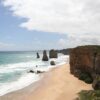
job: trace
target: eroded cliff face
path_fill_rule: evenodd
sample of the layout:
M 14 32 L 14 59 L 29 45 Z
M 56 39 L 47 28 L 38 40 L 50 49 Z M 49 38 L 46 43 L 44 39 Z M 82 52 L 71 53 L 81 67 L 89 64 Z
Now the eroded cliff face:
M 58 53 L 61 53 L 65 55 L 69 55 L 69 54 L 71 50 L 71 48 L 67 49 L 57 50 Z
M 95 83 L 95 85 L 93 85 L 93 86 L 94 89 L 97 83 L 98 84 L 100 85 L 100 81 L 99 82 L 99 84 L 98 82 L 98 80 L 95 78 L 98 76 L 100 80 L 100 78 L 100 46 L 82 46 L 75 48 L 70 51 L 70 72 L 75 75 L 75 76 L 79 78 L 81 77 L 83 80 L 84 76 L 86 79 L 86 73 L 88 77 L 88 74 L 91 78 L 91 82 L 89 78 L 88 79 L 91 83 L 92 81 L 93 78 L 93 84 L 94 84 L 94 81 Z M 100 87 L 99 88 L 100 90 Z
M 70 70 L 72 74 L 75 74 L 77 70 L 78 70 L 84 71 L 91 72 L 93 68 L 93 57 L 91 56 L 93 56 L 91 52 L 88 52 L 90 51 L 86 49 L 76 48 L 72 50 L 71 49 L 70 56 L 70 67 L 71 65 Z
M 52 49 L 52 50 L 49 51 L 49 58 L 57 58 L 58 56 L 58 55 L 57 51 Z

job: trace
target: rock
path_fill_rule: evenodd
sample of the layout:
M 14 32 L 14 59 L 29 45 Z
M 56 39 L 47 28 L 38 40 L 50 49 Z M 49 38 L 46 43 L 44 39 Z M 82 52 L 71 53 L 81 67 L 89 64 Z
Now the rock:
M 88 76 L 91 76 L 85 81 L 89 81 L 93 82 L 89 79 L 91 79 L 92 76 L 93 80 L 94 83 L 92 84 L 94 84 L 93 86 L 94 88 L 97 83 L 97 85 L 100 84 L 97 80 L 97 78 L 95 81 L 95 77 L 98 75 L 100 75 L 100 46 L 80 46 L 78 47 L 77 47 L 71 50 L 70 53 L 70 72 L 74 75 L 79 78 L 81 74 L 80 74 L 82 71 L 82 74 L 87 73 Z M 82 77 L 84 76 L 83 74 Z
M 99 73 L 100 67 L 99 68 L 100 64 L 99 66 L 100 62 L 99 63 L 100 59 L 100 56 L 98 55 L 100 51 L 98 51 L 99 46 L 83 46 L 81 47 L 82 46 L 75 48 L 71 50 L 70 55 L 70 69 L 71 73 L 73 73 L 74 75 L 75 70 L 78 70 L 76 69 L 84 71 L 91 73 L 90 74 L 94 72 L 96 73 L 98 69 L 98 73 Z M 96 51 L 97 53 L 98 54 L 95 53 Z
M 35 73 L 35 71 L 31 70 L 30 69 L 29 73 Z
M 76 69 L 77 71 L 77 69 L 80 70 L 88 71 L 88 68 L 90 72 L 91 70 L 89 69 L 93 69 L 93 62 L 92 58 L 94 57 L 90 57 L 93 55 L 91 55 L 91 51 L 87 50 L 89 49 L 80 48 L 76 48 L 72 50 L 71 49 L 70 56 L 70 70 L 73 75 Z
M 44 71 L 39 71 L 41 70 L 33 71 L 35 70 L 31 70 L 27 73 L 33 73 L 38 74 L 46 72 Z
M 100 75 L 96 75 L 96 77 L 93 82 L 92 87 L 96 90 L 100 90 Z
M 37 53 L 37 58 L 40 58 L 38 51 Z
M 55 65 L 55 62 L 53 61 L 50 62 L 51 65 Z
M 45 49 L 43 52 L 43 56 L 42 61 L 48 61 L 48 57 Z
M 100 53 L 98 53 L 95 60 L 95 68 L 96 74 L 99 74 L 100 76 Z
M 38 67 L 36 64 L 36 69 Z
M 49 51 L 49 58 L 57 58 L 58 56 L 57 51 L 52 49 L 52 50 Z
M 37 70 L 36 74 L 37 72 L 37 74 L 44 73 L 44 71 L 41 71 Z

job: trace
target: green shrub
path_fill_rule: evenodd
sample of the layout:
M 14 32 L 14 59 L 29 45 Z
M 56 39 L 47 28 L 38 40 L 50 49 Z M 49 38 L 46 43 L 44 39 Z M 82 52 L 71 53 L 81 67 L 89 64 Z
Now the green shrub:
M 87 77 L 84 81 L 89 84 L 91 84 L 93 81 L 94 80 L 90 77 Z
M 92 77 L 87 73 L 82 73 L 79 75 L 79 79 L 84 81 L 89 84 L 91 84 L 93 81 Z
M 78 93 L 79 97 L 78 99 L 81 100 L 100 100 L 100 90 L 91 90 L 87 91 L 83 90 L 82 91 Z

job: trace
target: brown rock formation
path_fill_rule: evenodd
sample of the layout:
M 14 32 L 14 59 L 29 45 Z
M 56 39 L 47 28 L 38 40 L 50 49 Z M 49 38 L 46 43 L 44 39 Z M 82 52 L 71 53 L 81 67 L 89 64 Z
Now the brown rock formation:
M 98 53 L 97 57 L 96 55 L 95 64 L 95 69 L 96 73 L 100 75 L 100 53 Z
M 75 76 L 80 77 L 82 73 L 89 73 L 87 74 L 93 78 L 93 80 L 95 80 L 95 84 L 99 84 L 97 83 L 96 83 L 97 81 L 95 77 L 98 75 L 100 76 L 100 46 L 81 46 L 76 48 L 75 48 L 70 51 L 70 72 L 75 75 Z M 84 76 L 83 74 L 82 76 Z
M 94 79 L 93 84 L 92 82 L 92 87 L 96 90 L 100 90 L 100 75 L 98 74 L 97 74 Z
M 58 56 L 57 51 L 52 49 L 52 50 L 49 51 L 49 58 L 57 58 Z
M 48 57 L 45 49 L 43 52 L 43 56 L 42 61 L 48 61 Z
M 38 51 L 37 53 L 37 58 L 40 58 Z
M 50 62 L 51 65 L 55 65 L 55 62 L 53 61 Z

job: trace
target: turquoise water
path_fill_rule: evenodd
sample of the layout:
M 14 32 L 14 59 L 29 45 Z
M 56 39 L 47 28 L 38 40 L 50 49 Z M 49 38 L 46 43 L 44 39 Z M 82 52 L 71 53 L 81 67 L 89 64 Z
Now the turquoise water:
M 35 60 L 36 58 L 36 52 L 24 52 L 20 51 L 22 52 L 0 52 L 0 66 L 2 64 L 6 64 L 15 63 L 24 62 L 32 60 Z
M 0 96 L 10 92 L 13 91 L 23 88 L 40 79 L 40 75 L 29 73 L 28 72 L 30 69 L 35 70 L 41 70 L 46 71 L 53 67 L 51 65 L 50 67 L 50 62 L 51 58 L 50 60 L 46 62 L 44 62 L 40 59 L 42 59 L 42 50 L 40 53 L 39 51 L 40 57 L 38 60 L 36 57 L 36 53 L 38 52 L 33 51 L 30 52 L 26 51 L 28 52 L 22 51 L 24 52 L 20 51 L 22 52 L 0 52 Z M 56 64 L 60 64 L 62 62 L 66 62 L 66 56 L 65 56 L 61 54 L 60 54 L 58 59 L 54 59 L 53 59 L 54 61 L 55 60 Z M 36 64 L 39 67 L 37 68 L 36 69 Z
M 36 52 L 0 52 L 0 70 L 1 68 L 0 73 L 0 83 L 13 81 L 20 77 L 24 72 L 26 70 L 23 68 L 23 70 L 17 70 L 18 68 L 19 67 L 24 67 L 25 62 L 26 63 L 32 61 L 36 61 L 37 60 L 36 57 Z M 22 65 L 23 62 L 23 66 Z M 26 69 L 27 71 L 27 68 Z

